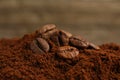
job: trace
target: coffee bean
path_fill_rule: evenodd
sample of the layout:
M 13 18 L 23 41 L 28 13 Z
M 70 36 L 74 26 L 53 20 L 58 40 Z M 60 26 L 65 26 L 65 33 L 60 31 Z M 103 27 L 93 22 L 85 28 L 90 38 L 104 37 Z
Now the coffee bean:
M 33 40 L 31 44 L 30 45 L 31 50 L 35 53 L 46 53 L 41 49 L 39 48 L 36 40 Z
M 54 34 L 59 31 L 56 29 L 52 29 L 54 30 L 48 31 L 47 32 L 42 34 L 42 38 L 48 39 L 49 38 Z
M 64 47 L 59 47 L 58 52 L 57 50 L 57 55 L 64 58 L 69 59 L 73 58 L 77 56 L 78 56 L 79 52 L 78 49 L 74 48 L 76 47 L 66 46 L 62 46 Z
M 40 49 L 41 49 L 45 52 L 48 52 L 50 48 L 49 45 L 45 39 L 41 38 L 37 38 L 36 40 Z
M 69 39 L 72 35 L 72 34 L 63 30 L 60 30 L 59 35 L 60 40 L 60 44 L 64 46 L 68 45 L 69 41 Z
M 40 29 L 36 31 L 38 34 L 42 34 L 52 30 L 56 28 L 56 25 L 52 24 L 49 24 L 45 25 Z
M 92 43 L 89 43 L 89 47 L 93 48 L 94 49 L 99 50 L 100 48 L 100 47 Z
M 83 48 L 87 48 L 89 46 L 89 42 L 88 42 L 85 40 L 80 36 L 72 36 L 70 39 L 70 44 L 76 47 Z
M 52 36 L 51 34 L 50 39 L 56 46 L 60 46 L 59 40 L 59 36 L 57 35 L 59 35 L 59 31 L 56 31 Z
M 68 37 L 70 38 L 72 35 L 72 34 L 66 31 L 62 30 L 59 31 L 64 34 Z
M 87 48 L 100 49 L 100 47 L 96 45 L 94 45 L 94 44 L 87 41 L 80 36 L 72 36 L 70 39 L 70 44 L 71 44 L 76 47 L 83 48 Z

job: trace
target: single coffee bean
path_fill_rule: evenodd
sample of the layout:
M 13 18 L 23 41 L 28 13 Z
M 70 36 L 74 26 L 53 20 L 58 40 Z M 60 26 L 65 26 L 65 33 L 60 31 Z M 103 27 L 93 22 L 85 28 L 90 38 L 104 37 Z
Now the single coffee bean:
M 69 46 L 62 46 L 64 47 L 59 47 L 58 52 L 57 50 L 57 55 L 64 58 L 69 59 L 73 58 L 77 56 L 78 56 L 79 52 L 77 48 Z
M 68 37 L 70 38 L 72 35 L 72 34 L 66 31 L 62 30 L 59 31 L 64 34 Z
M 72 34 L 63 30 L 60 30 L 59 34 L 60 42 L 61 45 L 65 46 L 69 44 L 69 39 L 72 35 Z
M 41 29 L 37 30 L 38 35 L 39 34 L 42 34 L 52 30 L 56 28 L 56 25 L 52 24 L 46 24 L 48 25 L 44 25 Z
M 94 49 L 99 50 L 100 48 L 100 47 L 92 43 L 89 43 L 89 47 L 93 48 Z
M 31 44 L 30 45 L 31 50 L 35 53 L 46 53 L 41 49 L 39 48 L 36 40 L 33 40 Z
M 56 29 L 52 29 L 54 30 L 48 31 L 47 32 L 42 34 L 42 38 L 48 39 L 54 34 L 59 31 Z
M 56 31 L 52 36 L 51 34 L 50 39 L 56 46 L 60 46 L 59 40 L 59 36 L 57 35 L 59 35 L 59 31 Z
M 76 47 L 83 48 L 87 48 L 89 46 L 89 42 L 88 42 L 85 40 L 80 36 L 72 36 L 70 39 L 70 44 Z
M 49 45 L 45 39 L 41 38 L 37 38 L 36 40 L 40 49 L 41 49 L 45 52 L 48 52 L 50 48 Z

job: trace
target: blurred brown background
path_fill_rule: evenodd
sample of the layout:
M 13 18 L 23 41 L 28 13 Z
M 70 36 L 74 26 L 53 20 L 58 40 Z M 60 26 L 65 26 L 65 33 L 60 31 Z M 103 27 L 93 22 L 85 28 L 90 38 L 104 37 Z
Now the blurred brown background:
M 21 37 L 25 34 L 27 33 L 31 33 L 32 32 L 40 27 L 45 24 L 52 23 L 56 24 L 59 27 L 57 28 L 63 29 L 70 32 L 74 34 L 79 34 L 88 40 L 93 42 L 97 44 L 105 43 L 110 42 L 120 43 L 120 36 L 119 38 L 120 32 L 120 0 L 0 0 L 0 38 L 4 38 Z

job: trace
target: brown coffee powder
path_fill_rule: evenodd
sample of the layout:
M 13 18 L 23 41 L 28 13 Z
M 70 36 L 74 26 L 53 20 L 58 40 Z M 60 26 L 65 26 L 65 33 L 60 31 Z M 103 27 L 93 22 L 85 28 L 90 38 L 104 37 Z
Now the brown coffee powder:
M 1 39 L 0 42 L 0 80 L 120 80 L 120 45 L 114 44 L 115 43 L 104 44 L 99 47 L 101 48 L 100 50 L 88 49 L 79 50 L 80 54 L 75 58 L 71 59 L 65 59 L 58 56 L 54 50 L 52 52 L 44 54 L 34 53 L 32 52 L 30 48 L 30 42 L 37 37 L 34 35 L 26 35 L 22 38 L 18 39 Z

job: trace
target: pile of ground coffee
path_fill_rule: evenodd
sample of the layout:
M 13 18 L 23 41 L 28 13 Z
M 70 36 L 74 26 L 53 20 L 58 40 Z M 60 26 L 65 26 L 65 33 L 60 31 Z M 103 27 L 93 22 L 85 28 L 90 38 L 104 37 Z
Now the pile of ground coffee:
M 1 39 L 0 42 L 0 80 L 120 80 L 120 45 L 119 45 L 112 43 L 100 45 L 101 50 L 87 49 L 83 49 L 79 50 L 80 54 L 75 58 L 71 59 L 67 59 L 63 58 L 60 57 L 55 54 L 56 52 L 49 53 L 43 54 L 33 53 L 30 48 L 30 44 L 36 37 L 36 35 L 34 34 L 28 34 L 23 37 L 18 39 L 17 38 L 13 39 Z

